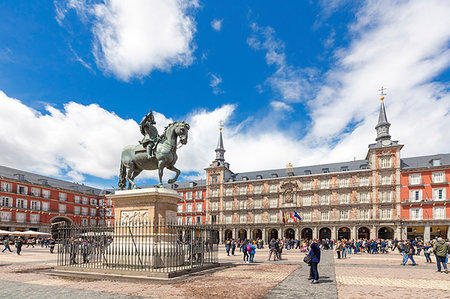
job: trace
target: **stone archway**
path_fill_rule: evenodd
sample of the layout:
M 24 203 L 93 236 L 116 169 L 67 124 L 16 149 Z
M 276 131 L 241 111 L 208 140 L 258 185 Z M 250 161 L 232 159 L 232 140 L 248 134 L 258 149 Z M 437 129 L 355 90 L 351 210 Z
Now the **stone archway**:
M 302 229 L 301 233 L 301 237 L 302 239 L 306 239 L 311 240 L 313 237 L 313 230 L 310 228 L 306 228 Z
M 350 233 L 351 233 L 350 229 L 347 227 L 343 227 L 338 230 L 338 240 L 344 239 L 349 240 L 351 235 Z
M 247 231 L 244 229 L 240 229 L 238 232 L 238 239 L 243 240 L 241 241 L 246 240 L 247 240 Z
M 357 238 L 360 239 L 365 239 L 369 240 L 370 238 L 370 229 L 366 227 L 362 227 L 358 228 L 358 234 Z
M 285 239 L 295 239 L 295 233 L 294 229 L 290 228 L 289 228 L 285 230 L 284 235 Z
M 327 239 L 331 239 L 331 229 L 330 229 L 326 227 L 319 229 L 319 239 L 322 240 Z
M 262 230 L 260 229 L 254 229 L 253 232 L 253 240 L 263 239 L 261 238 L 263 237 Z
M 226 231 L 225 229 L 224 236 L 224 241 L 229 240 L 227 239 L 232 239 L 233 235 L 232 230 L 228 229 Z
M 269 243 L 272 238 L 276 240 L 277 238 L 278 240 L 278 230 L 276 229 L 269 229 L 268 232 L 268 237 Z
M 50 220 L 51 228 L 51 232 L 52 236 L 54 239 L 58 239 L 63 236 L 61 236 L 59 235 L 58 228 L 64 226 L 69 226 L 73 224 L 73 222 L 70 218 L 63 216 L 55 216 Z
M 382 227 L 378 229 L 378 238 L 381 239 L 393 239 L 394 237 L 394 230 L 392 228 L 388 227 Z

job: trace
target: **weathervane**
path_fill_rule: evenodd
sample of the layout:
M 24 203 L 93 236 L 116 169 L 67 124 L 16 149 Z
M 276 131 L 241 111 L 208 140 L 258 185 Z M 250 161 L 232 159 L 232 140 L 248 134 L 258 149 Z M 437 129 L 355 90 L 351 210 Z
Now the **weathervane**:
M 387 95 L 384 91 L 387 89 L 388 88 L 386 88 L 382 86 L 381 86 L 380 90 L 379 88 L 381 98 L 379 98 L 383 101 L 384 100 L 384 96 Z

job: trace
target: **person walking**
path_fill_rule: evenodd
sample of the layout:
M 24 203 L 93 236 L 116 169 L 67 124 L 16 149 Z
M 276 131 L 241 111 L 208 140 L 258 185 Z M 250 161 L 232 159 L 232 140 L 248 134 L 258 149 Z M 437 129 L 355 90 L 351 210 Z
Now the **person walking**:
M 232 238 L 231 245 L 231 253 L 233 257 L 235 255 L 236 245 L 236 241 L 233 239 Z
M 309 279 L 313 281 L 311 282 L 314 284 L 319 283 L 318 263 L 320 262 L 320 249 L 317 243 L 313 242 L 311 245 L 310 250 L 307 256 L 311 258 L 310 265 L 310 274 Z
M 441 267 L 441 263 L 445 273 L 448 274 L 449 272 L 447 268 L 446 259 L 447 253 L 450 253 L 450 245 L 446 242 L 444 241 L 442 237 L 439 237 L 438 240 L 433 247 L 433 251 L 436 257 L 437 271 L 437 272 L 441 272 L 442 268 Z
M 402 264 L 401 265 L 405 266 L 409 258 L 411 260 L 413 264 L 411 265 L 415 266 L 417 265 L 415 261 L 414 260 L 413 256 L 415 253 L 415 249 L 413 244 L 409 241 L 408 240 L 405 246 L 405 253 Z
M 246 263 L 247 263 L 249 258 L 248 253 L 249 253 L 247 248 L 248 246 L 246 242 L 244 241 L 241 246 L 240 249 L 243 253 L 243 262 Z
M 6 237 L 3 242 L 4 248 L 2 251 L 3 252 L 8 249 L 10 253 L 11 252 L 13 251 L 10 248 L 10 243 L 9 238 Z
M 15 241 L 16 251 L 18 255 L 22 255 L 21 254 L 22 247 L 24 243 L 21 237 L 19 236 Z
M 430 254 L 429 250 L 431 249 L 431 246 L 429 242 L 426 242 L 422 248 L 424 253 L 425 259 L 426 257 L 426 262 L 428 263 L 432 263 L 432 261 L 430 257 Z
M 55 244 L 56 244 L 55 239 L 51 237 L 48 241 L 49 246 L 50 250 L 50 253 L 53 253 L 54 252 Z
M 251 244 L 250 247 L 249 255 L 250 257 L 250 261 L 248 262 L 252 263 L 254 262 L 254 258 L 256 250 L 256 246 L 253 244 Z M 249 249 L 248 247 L 247 249 Z
M 270 251 L 268 260 L 269 262 L 273 253 L 274 256 L 274 261 L 276 261 L 278 256 L 277 251 L 277 243 L 273 237 L 269 243 L 269 249 Z
M 231 245 L 231 241 L 228 239 L 227 239 L 225 244 L 227 256 L 231 255 L 230 254 Z
M 336 250 L 335 248 L 337 254 L 337 258 L 340 259 L 341 259 L 341 251 L 343 246 L 342 245 L 341 241 L 338 241 L 336 247 L 335 245 Z

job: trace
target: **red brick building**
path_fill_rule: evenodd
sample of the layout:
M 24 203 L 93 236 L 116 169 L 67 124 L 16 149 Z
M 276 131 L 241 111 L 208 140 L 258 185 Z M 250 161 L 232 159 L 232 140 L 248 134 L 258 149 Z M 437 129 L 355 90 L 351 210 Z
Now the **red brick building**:
M 177 213 L 178 217 L 178 224 L 203 224 L 207 223 L 206 216 L 206 180 L 195 180 L 197 181 L 184 182 L 180 182 L 174 185 L 172 188 L 178 191 L 183 198 L 183 200 L 179 202 L 178 207 Z
M 95 188 L 52 178 L 6 167 L 0 165 L 0 229 L 13 231 L 34 230 L 49 232 L 51 228 L 51 224 L 63 222 L 84 225 L 110 225 L 113 218 L 113 207 L 111 202 L 105 202 L 105 191 Z

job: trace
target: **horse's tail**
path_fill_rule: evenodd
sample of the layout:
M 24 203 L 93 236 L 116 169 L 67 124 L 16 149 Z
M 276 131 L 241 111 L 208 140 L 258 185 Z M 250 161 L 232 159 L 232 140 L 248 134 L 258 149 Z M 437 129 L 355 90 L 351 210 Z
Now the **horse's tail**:
M 118 186 L 123 190 L 126 186 L 126 168 L 123 162 L 121 161 L 120 169 L 119 180 Z

